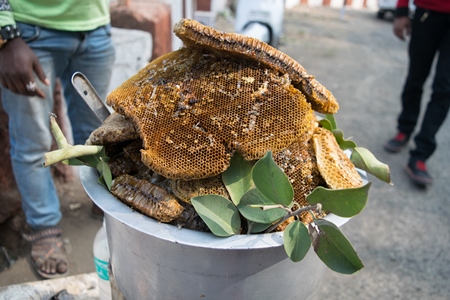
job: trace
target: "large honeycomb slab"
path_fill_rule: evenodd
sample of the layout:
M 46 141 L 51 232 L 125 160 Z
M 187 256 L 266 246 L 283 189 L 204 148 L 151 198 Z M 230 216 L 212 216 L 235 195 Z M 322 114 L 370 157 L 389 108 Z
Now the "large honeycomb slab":
M 189 180 L 205 178 L 220 174 L 228 167 L 231 154 L 237 151 L 249 160 L 259 159 L 269 150 L 276 153 L 284 149 L 298 139 L 309 140 L 314 129 L 316 120 L 311 106 L 300 91 L 293 87 L 287 75 L 279 75 L 278 71 L 257 64 L 253 61 L 232 57 L 225 59 L 218 57 L 213 53 L 196 48 L 182 48 L 159 58 L 137 73 L 109 95 L 107 101 L 116 111 L 132 119 L 137 126 L 143 140 L 142 161 L 152 170 L 168 178 Z
M 195 20 L 185 19 L 181 19 L 174 27 L 175 34 L 189 47 L 193 47 L 205 49 L 218 55 L 226 57 L 233 56 L 241 57 L 248 60 L 253 60 L 279 72 L 279 73 L 288 75 L 294 86 L 303 92 L 315 111 L 326 114 L 333 114 L 337 112 L 339 108 L 338 102 L 329 90 L 318 82 L 312 75 L 308 74 L 302 65 L 284 53 L 257 39 L 235 33 L 230 33 L 222 32 L 210 27 L 205 26 Z

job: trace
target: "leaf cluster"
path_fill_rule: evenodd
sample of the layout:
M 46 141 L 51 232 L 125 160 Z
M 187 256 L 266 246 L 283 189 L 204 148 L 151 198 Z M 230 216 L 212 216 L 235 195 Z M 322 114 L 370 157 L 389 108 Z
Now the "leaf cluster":
M 246 160 L 236 153 L 232 158 L 230 166 L 222 175 L 222 179 L 229 193 L 231 200 L 218 195 L 205 195 L 192 198 L 191 202 L 199 215 L 205 222 L 213 234 L 224 237 L 242 233 L 244 227 L 247 234 L 272 232 L 276 227 L 293 216 L 295 220 L 284 229 L 283 238 L 285 251 L 292 261 L 300 261 L 305 257 L 312 245 L 319 258 L 331 269 L 340 273 L 351 274 L 361 269 L 363 265 L 352 245 L 336 225 L 324 219 L 315 219 L 313 211 L 323 211 L 347 218 L 355 216 L 363 210 L 367 202 L 370 182 L 359 188 L 335 190 L 318 187 L 306 197 L 311 206 L 299 208 L 294 200 L 294 191 L 288 178 L 281 168 L 275 163 L 269 150 L 266 155 L 255 163 Z M 86 165 L 97 169 L 100 174 L 99 183 L 110 190 L 112 178 L 104 146 L 70 145 L 67 141 L 56 122 L 55 115 L 50 116 L 52 132 L 57 142 L 59 149 L 45 154 L 45 167 L 60 162 L 71 165 Z M 351 160 L 356 167 L 365 171 L 386 182 L 391 183 L 388 166 L 378 161 L 369 150 L 357 146 L 353 141 L 344 139 L 343 132 L 337 128 L 333 115 L 327 115 L 320 122 L 321 126 L 332 131 L 342 150 L 352 150 Z M 298 220 L 299 214 L 309 210 L 315 220 L 307 226 Z
M 266 232 L 271 232 L 280 224 L 293 216 L 296 220 L 290 223 L 284 231 L 283 236 L 284 247 L 287 254 L 292 261 L 300 261 L 306 256 L 312 244 L 314 250 L 320 259 L 331 269 L 340 273 L 351 274 L 361 269 L 363 265 L 352 245 L 337 226 L 325 219 L 315 219 L 313 212 L 322 210 L 342 217 L 349 218 L 359 214 L 364 208 L 367 202 L 371 181 L 358 188 L 346 189 L 330 189 L 323 187 L 318 187 L 306 197 L 311 206 L 299 208 L 294 199 L 294 191 L 288 178 L 281 168 L 275 163 L 270 151 L 253 165 L 237 154 L 232 157 L 229 168 L 222 175 L 222 179 L 230 195 L 231 200 L 218 195 L 205 195 L 193 197 L 191 201 L 196 211 L 205 222 L 213 234 L 224 237 L 242 233 L 244 227 L 247 234 Z M 344 139 L 344 133 L 337 128 L 333 115 L 327 115 L 320 123 L 322 127 L 332 131 L 342 150 L 352 149 L 351 159 L 355 166 L 373 175 L 383 181 L 390 183 L 390 176 L 388 166 L 378 161 L 367 149 L 358 147 L 353 141 Z M 309 210 L 314 219 L 313 223 L 307 226 L 300 221 L 298 217 L 300 213 Z
M 247 227 L 247 234 L 253 233 L 270 232 L 287 219 L 293 216 L 297 219 L 286 227 L 283 237 L 285 251 L 292 261 L 296 262 L 303 259 L 312 245 L 319 258 L 332 269 L 341 273 L 354 273 L 363 267 L 362 263 L 348 240 L 334 224 L 323 219 L 315 220 L 315 224 L 307 227 L 296 217 L 305 210 L 317 210 L 321 209 L 345 217 L 351 217 L 359 213 L 366 204 L 370 183 L 360 188 L 349 190 L 332 190 L 321 187 L 308 196 L 311 206 L 304 208 L 292 209 L 297 203 L 293 201 L 294 195 L 293 188 L 284 172 L 274 161 L 270 151 L 253 165 L 236 154 L 232 157 L 231 166 L 222 175 L 222 179 L 231 196 L 231 200 L 219 195 L 205 195 L 193 197 L 191 201 L 196 211 L 215 235 L 225 237 L 237 234 L 241 234 L 242 228 Z
M 49 166 L 59 162 L 64 164 L 76 166 L 85 165 L 91 167 L 96 168 L 100 175 L 98 182 L 110 190 L 112 181 L 112 175 L 109 167 L 107 163 L 109 159 L 103 146 L 85 145 L 70 145 L 67 140 L 56 121 L 56 115 L 52 114 L 50 116 L 50 125 L 52 133 L 57 143 L 59 149 L 50 152 L 44 153 L 44 166 Z

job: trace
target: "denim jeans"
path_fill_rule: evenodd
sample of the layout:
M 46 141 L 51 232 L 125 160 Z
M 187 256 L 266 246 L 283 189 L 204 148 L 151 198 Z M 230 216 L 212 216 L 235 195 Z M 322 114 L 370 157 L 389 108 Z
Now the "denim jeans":
M 423 160 L 427 160 L 433 153 L 437 146 L 435 137 L 439 129 L 445 120 L 450 106 L 450 14 L 444 14 L 426 11 L 418 7 L 416 10 L 412 26 L 411 38 L 409 46 L 409 54 L 410 60 L 408 73 L 402 94 L 402 111 L 398 118 L 398 130 L 409 135 L 412 134 L 418 121 L 421 105 L 423 86 L 430 73 L 436 54 L 439 52 L 432 86 L 432 93 L 431 98 L 427 105 L 420 129 L 414 140 L 417 147 L 410 152 L 411 158 Z
M 48 86 L 44 85 L 35 76 L 38 87 L 45 92 L 47 98 L 29 97 L 16 94 L 2 87 L 2 100 L 3 106 L 9 118 L 9 131 L 11 148 L 10 152 L 14 174 L 22 199 L 22 206 L 28 224 L 35 229 L 40 229 L 58 224 L 61 218 L 59 199 L 54 185 L 50 169 L 43 166 L 44 154 L 51 149 L 52 138 L 49 126 L 49 114 L 54 108 L 53 91 L 56 78 L 60 78 L 63 88 L 75 144 L 84 144 L 90 133 L 100 125 L 99 121 L 74 89 L 71 83 L 71 78 L 74 72 L 79 71 L 86 75 L 101 97 L 105 99 L 112 71 L 115 53 L 111 38 L 110 25 L 104 26 L 88 32 L 73 32 L 52 30 L 33 25 L 18 23 L 18 27 L 22 30 L 24 40 L 37 55 L 47 77 L 52 83 Z

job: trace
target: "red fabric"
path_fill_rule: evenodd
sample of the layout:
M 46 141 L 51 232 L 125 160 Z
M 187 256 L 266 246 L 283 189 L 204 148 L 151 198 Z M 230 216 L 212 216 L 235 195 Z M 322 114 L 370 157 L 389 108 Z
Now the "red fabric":
M 400 132 L 395 136 L 395 140 L 401 142 L 403 142 L 406 138 L 407 137 L 405 133 Z
M 443 13 L 450 13 L 450 1 L 448 0 L 415 0 L 414 3 L 417 6 L 421 8 Z M 397 3 L 397 8 L 407 8 L 409 3 L 409 0 L 398 0 Z
M 427 172 L 427 168 L 425 162 L 423 161 L 417 161 L 416 164 L 416 166 L 418 170 L 423 172 Z

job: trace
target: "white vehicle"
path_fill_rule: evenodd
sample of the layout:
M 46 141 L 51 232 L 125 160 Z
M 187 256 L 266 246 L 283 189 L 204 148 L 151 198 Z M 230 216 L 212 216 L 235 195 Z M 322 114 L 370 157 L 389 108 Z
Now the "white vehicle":
M 388 18 L 390 19 L 394 17 L 397 1 L 398 0 L 378 0 L 378 8 L 377 17 L 380 19 Z M 413 0 L 409 0 L 409 7 L 411 12 L 414 12 L 415 9 L 415 5 L 413 4 Z

